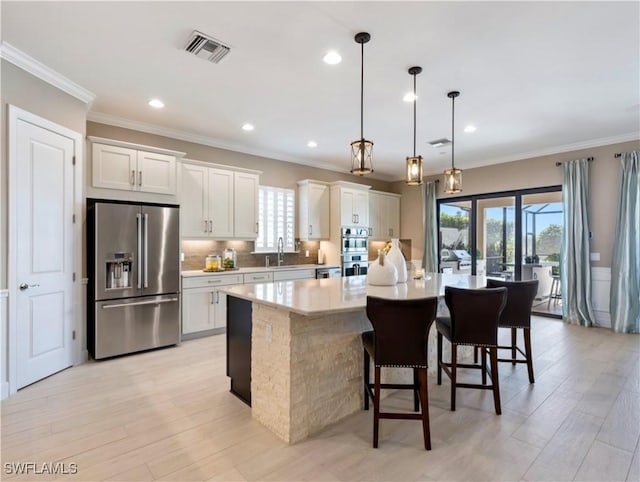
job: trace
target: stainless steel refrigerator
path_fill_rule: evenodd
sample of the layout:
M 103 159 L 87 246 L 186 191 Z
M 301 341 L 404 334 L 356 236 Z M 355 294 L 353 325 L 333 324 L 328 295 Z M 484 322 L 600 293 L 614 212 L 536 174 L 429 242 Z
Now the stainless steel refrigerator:
M 96 359 L 110 357 L 179 343 L 180 337 L 179 281 L 180 277 L 179 242 L 179 206 L 119 202 L 87 199 L 87 270 L 89 278 L 87 312 L 87 345 L 89 353 Z

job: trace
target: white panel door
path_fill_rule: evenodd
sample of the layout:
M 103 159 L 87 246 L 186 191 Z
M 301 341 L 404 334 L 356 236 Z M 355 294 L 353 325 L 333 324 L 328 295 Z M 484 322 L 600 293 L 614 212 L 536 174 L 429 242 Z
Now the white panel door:
M 227 239 L 234 237 L 233 228 L 233 203 L 234 175 L 233 171 L 209 168 L 208 180 L 209 190 L 208 194 L 209 212 L 209 219 L 210 236 Z
M 137 151 L 133 149 L 94 143 L 92 150 L 92 183 L 94 187 L 125 190 L 133 190 L 137 189 L 138 182 L 137 161 Z
M 258 196 L 259 176 L 255 174 L 238 172 L 234 172 L 234 238 L 256 239 L 258 232 Z
M 366 191 L 355 190 L 354 195 L 354 212 L 356 223 L 357 225 L 367 227 L 369 222 L 369 193 Z
M 227 323 L 227 295 L 223 293 L 216 289 L 213 293 L 213 300 L 214 304 L 212 305 L 213 313 L 214 327 L 219 328 L 226 327 Z
M 347 189 L 341 189 L 340 199 L 341 226 L 351 226 L 356 224 L 356 219 L 354 211 L 355 199 L 355 191 Z
M 369 193 L 369 228 L 370 238 L 373 240 L 380 240 L 385 239 L 383 231 L 383 219 L 384 215 L 383 212 L 383 204 L 384 198 L 382 195 L 375 193 Z
M 182 169 L 182 183 L 180 197 L 181 210 L 180 215 L 183 237 L 209 237 L 208 208 L 209 201 L 208 194 L 208 168 L 201 166 L 184 163 Z
M 34 125 L 19 119 L 16 126 L 16 158 L 17 200 L 15 225 L 19 242 L 15 245 L 17 290 L 16 307 L 17 361 L 17 388 L 23 387 L 72 365 L 72 332 L 73 306 L 72 302 L 74 253 L 73 226 L 72 222 L 74 182 L 73 165 L 74 143 L 72 139 Z
M 211 308 L 214 295 L 210 288 L 203 288 L 201 289 L 191 289 L 183 290 L 182 297 L 182 334 L 188 334 L 214 328 Z
M 330 236 L 329 212 L 330 208 L 330 195 L 328 186 L 319 184 L 310 183 L 308 187 L 308 206 L 309 220 L 308 225 L 309 234 L 308 239 L 328 239 Z
M 152 193 L 176 195 L 176 157 L 164 154 L 142 151 L 137 151 L 137 167 L 138 171 L 137 182 L 137 190 L 144 192 Z

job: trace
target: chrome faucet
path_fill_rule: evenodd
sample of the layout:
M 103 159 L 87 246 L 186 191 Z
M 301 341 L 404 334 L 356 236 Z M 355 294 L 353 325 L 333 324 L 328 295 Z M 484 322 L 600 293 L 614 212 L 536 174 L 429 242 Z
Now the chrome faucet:
M 284 263 L 284 244 L 283 237 L 279 237 L 277 243 L 277 265 L 280 266 Z

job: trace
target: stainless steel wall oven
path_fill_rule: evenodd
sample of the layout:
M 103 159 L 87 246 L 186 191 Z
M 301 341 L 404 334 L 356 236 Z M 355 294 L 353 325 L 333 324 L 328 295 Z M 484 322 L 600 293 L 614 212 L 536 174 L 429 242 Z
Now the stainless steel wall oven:
M 368 228 L 364 227 L 342 227 L 341 246 L 342 276 L 347 276 L 366 275 L 368 268 Z

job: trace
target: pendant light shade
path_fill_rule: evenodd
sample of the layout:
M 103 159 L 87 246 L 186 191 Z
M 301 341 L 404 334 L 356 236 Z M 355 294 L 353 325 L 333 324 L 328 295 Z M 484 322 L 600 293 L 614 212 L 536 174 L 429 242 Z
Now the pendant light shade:
M 455 98 L 459 96 L 461 92 L 453 91 L 447 94 L 448 97 L 452 99 L 452 127 L 451 148 L 452 152 L 451 157 L 452 162 L 451 169 L 444 170 L 444 188 L 446 193 L 451 194 L 462 192 L 462 170 L 455 168 L 454 160 L 455 134 Z
M 416 154 L 416 106 L 417 102 L 416 87 L 416 75 L 422 72 L 422 68 L 418 66 L 409 68 L 408 73 L 413 76 L 413 155 L 406 158 L 406 183 L 409 185 L 421 185 L 423 182 L 423 160 L 422 156 Z
M 363 85 L 364 69 L 363 65 L 364 61 L 364 44 L 370 40 L 370 34 L 365 32 L 360 32 L 354 36 L 355 41 L 361 45 L 361 94 L 360 98 L 361 128 L 361 135 L 359 139 L 351 143 L 351 173 L 362 176 L 373 172 L 372 159 L 373 142 L 365 139 L 363 133 Z

